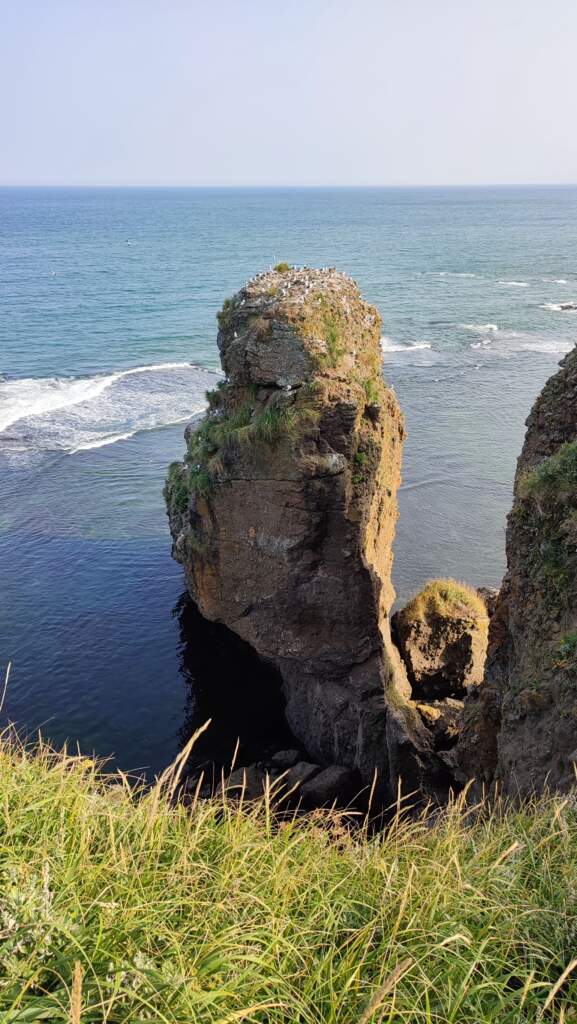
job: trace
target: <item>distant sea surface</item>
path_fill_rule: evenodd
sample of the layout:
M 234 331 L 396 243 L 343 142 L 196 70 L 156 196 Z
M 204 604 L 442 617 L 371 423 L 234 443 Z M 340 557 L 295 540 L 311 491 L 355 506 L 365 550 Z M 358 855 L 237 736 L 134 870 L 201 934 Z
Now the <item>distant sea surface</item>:
M 32 189 L 0 189 L 0 671 L 12 660 L 12 675 L 2 714 L 28 735 L 39 729 L 57 744 L 67 740 L 127 768 L 159 772 L 175 754 L 191 696 L 182 668 L 181 569 L 173 562 L 161 492 L 167 464 L 182 455 L 184 422 L 204 407 L 204 392 L 217 380 L 216 313 L 223 300 L 257 272 L 281 260 L 297 265 L 336 266 L 352 275 L 382 314 L 385 374 L 400 398 L 408 428 L 395 555 L 395 583 L 401 600 L 432 575 L 452 575 L 477 584 L 498 585 L 503 572 L 505 519 L 526 417 L 539 390 L 577 339 L 577 313 L 561 311 L 561 303 L 577 299 L 577 187 L 483 189 Z

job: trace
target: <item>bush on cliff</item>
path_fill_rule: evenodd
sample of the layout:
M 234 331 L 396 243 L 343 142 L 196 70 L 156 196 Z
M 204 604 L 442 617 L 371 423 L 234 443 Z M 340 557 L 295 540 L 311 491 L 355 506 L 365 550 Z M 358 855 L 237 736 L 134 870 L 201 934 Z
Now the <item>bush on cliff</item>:
M 75 1024 L 160 1022 L 164 1024 L 229 1024 L 242 1021 L 264 1024 L 444 1024 L 472 1024 L 570 1020 L 577 1001 L 577 817 L 574 800 L 549 798 L 506 813 L 501 806 L 477 815 L 455 803 L 432 823 L 396 816 L 387 831 L 373 836 L 330 813 L 276 821 L 268 804 L 244 809 L 223 799 L 199 802 L 189 810 L 170 802 L 178 780 L 179 764 L 151 790 L 134 791 L 124 775 L 104 776 L 93 761 L 40 748 L 33 753 L 6 737 L 0 745 L 1 895 L 0 918 L 0 1016 L 3 1022 L 66 1021 Z
M 429 581 L 425 586 L 407 605 L 403 610 L 402 614 L 405 621 L 411 621 L 425 618 L 428 614 L 448 618 L 487 619 L 487 609 L 485 603 L 476 591 L 468 585 L 452 579 L 435 579 Z

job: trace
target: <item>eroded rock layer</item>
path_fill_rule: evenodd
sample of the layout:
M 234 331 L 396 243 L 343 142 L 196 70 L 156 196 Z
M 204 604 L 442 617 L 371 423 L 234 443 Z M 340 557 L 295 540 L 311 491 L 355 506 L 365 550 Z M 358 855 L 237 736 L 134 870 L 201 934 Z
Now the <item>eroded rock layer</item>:
M 460 756 L 464 775 L 474 776 L 485 785 L 497 781 L 505 794 L 525 796 L 548 786 L 563 790 L 574 784 L 577 758 L 577 348 L 563 360 L 560 371 L 549 380 L 529 416 L 524 447 L 517 466 L 513 507 L 507 526 L 507 571 L 490 625 L 488 658 L 485 679 L 476 699 L 468 706 Z
M 316 762 L 357 769 L 367 785 L 377 769 L 383 797 L 394 791 L 400 772 L 408 789 L 418 785 L 430 739 L 413 704 L 404 670 L 390 638 L 389 612 L 393 599 L 391 569 L 404 424 L 395 396 L 381 375 L 380 318 L 348 277 L 333 270 L 286 269 L 258 275 L 225 304 L 219 316 L 218 342 L 225 379 L 209 397 L 209 410 L 198 427 L 188 430 L 186 459 L 170 468 L 166 491 L 175 556 L 185 567 L 191 595 L 205 617 L 225 623 L 278 668 L 282 676 L 287 720 L 294 734 Z

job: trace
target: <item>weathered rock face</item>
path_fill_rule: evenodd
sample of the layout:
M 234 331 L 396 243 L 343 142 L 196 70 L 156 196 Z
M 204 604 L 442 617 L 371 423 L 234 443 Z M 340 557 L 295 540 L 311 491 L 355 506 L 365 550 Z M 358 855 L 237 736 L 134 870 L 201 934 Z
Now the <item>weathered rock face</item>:
M 528 418 L 526 439 L 517 469 L 513 508 L 507 524 L 507 572 L 490 625 L 486 678 L 476 700 L 468 707 L 460 758 L 464 776 L 474 776 L 485 785 L 497 780 L 504 793 L 523 796 L 546 785 L 563 790 L 575 782 L 574 761 L 577 756 L 577 348 L 562 361 L 562 370 L 549 380 Z
M 222 307 L 218 343 L 226 379 L 209 398 L 210 409 L 199 427 L 189 432 L 185 462 L 171 466 L 166 491 L 175 556 L 185 566 L 190 592 L 205 617 L 225 623 L 281 671 L 289 726 L 315 762 L 357 769 L 367 785 L 377 768 L 382 787 L 394 789 L 400 771 L 409 789 L 417 785 L 431 741 L 414 706 L 409 703 L 410 688 L 389 631 L 389 611 L 393 598 L 391 568 L 404 423 L 394 394 L 381 377 L 380 319 L 376 310 L 363 301 L 354 282 L 333 270 L 290 270 L 259 275 Z
M 395 614 L 393 622 L 396 639 L 406 666 L 414 697 L 419 699 L 460 698 L 464 697 L 468 687 L 478 685 L 482 682 L 487 646 L 488 614 L 485 602 L 474 590 L 453 580 L 433 580 L 404 608 Z

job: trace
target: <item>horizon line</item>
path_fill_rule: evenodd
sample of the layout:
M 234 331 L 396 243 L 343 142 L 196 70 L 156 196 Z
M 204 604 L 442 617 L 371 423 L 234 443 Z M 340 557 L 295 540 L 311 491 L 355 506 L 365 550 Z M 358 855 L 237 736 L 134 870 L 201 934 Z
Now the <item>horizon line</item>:
M 236 184 L 136 183 L 30 183 L 0 182 L 0 189 L 213 189 L 218 190 L 295 189 L 342 189 L 369 190 L 436 189 L 462 189 L 501 188 L 566 188 L 577 187 L 577 181 L 562 181 L 558 182 L 499 182 L 404 184 L 288 184 L 279 183 L 275 184 Z

